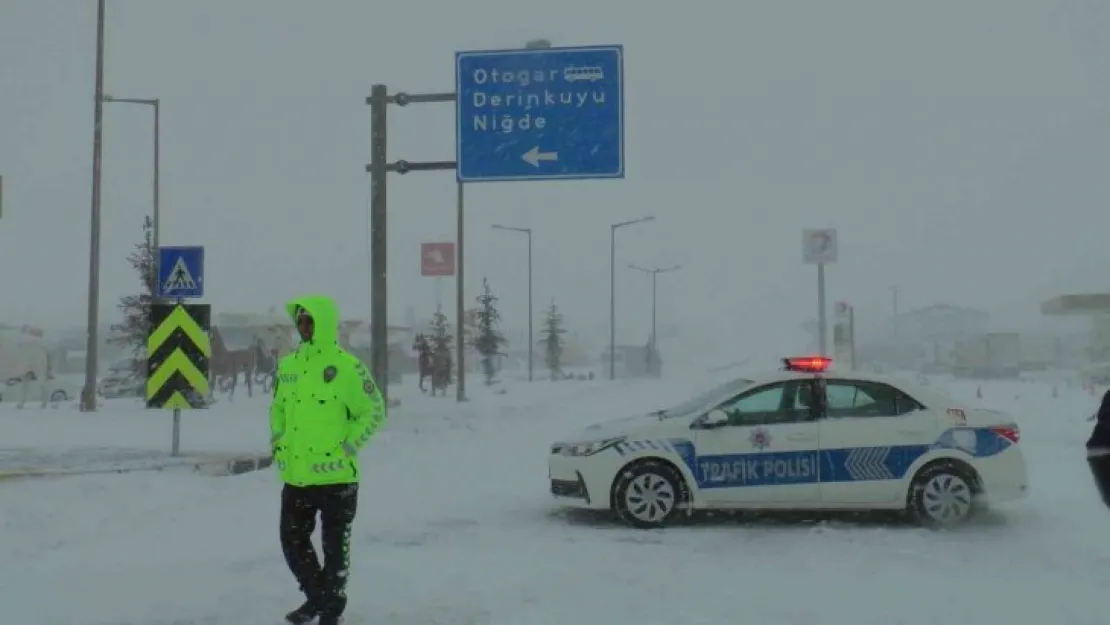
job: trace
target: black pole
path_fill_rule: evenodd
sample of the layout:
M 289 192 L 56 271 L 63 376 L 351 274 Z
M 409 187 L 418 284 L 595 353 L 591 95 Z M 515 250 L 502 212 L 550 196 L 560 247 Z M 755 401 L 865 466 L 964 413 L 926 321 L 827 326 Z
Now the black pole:
M 377 84 L 372 86 L 370 99 L 371 111 L 371 161 L 370 165 L 371 187 L 370 212 L 371 232 L 371 367 L 373 376 L 381 389 L 384 398 L 388 396 L 388 358 L 387 215 L 387 110 L 388 96 L 386 85 Z
M 528 349 L 528 378 L 531 383 L 533 380 L 534 358 L 534 349 L 533 326 L 534 322 L 533 305 L 533 276 L 532 233 L 531 229 L 527 229 L 528 243 L 528 340 L 529 344 Z
M 456 358 L 457 362 L 456 401 L 461 402 L 466 401 L 466 379 L 465 323 L 464 240 L 465 215 L 464 210 L 464 183 L 458 180 L 457 185 L 456 209 L 457 227 L 456 248 L 457 252 L 456 271 Z
M 609 376 L 610 380 L 615 380 L 615 236 L 617 225 L 611 225 L 611 263 L 610 306 L 610 339 L 609 362 Z

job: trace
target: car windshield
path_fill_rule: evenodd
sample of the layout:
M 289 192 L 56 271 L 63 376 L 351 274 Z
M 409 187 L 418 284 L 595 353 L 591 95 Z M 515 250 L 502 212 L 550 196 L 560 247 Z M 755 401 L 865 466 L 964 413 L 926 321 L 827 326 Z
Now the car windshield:
M 743 379 L 736 379 L 717 386 L 677 405 L 666 409 L 659 413 L 661 417 L 668 418 L 684 416 L 703 408 L 708 404 L 719 398 L 723 398 L 735 393 L 739 393 L 752 384 L 753 380 Z

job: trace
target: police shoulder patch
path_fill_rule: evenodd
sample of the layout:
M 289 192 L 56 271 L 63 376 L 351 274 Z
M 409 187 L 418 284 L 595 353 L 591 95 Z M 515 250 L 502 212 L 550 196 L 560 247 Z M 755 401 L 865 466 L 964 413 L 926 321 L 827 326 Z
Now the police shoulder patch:
M 331 382 L 336 378 L 337 374 L 337 369 L 334 365 L 329 365 L 324 369 L 323 374 L 324 382 L 329 383 Z

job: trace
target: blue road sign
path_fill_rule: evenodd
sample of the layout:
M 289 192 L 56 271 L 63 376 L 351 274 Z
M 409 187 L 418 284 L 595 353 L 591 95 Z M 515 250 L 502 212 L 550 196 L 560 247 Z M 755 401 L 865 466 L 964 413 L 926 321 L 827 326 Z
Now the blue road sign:
M 603 178 L 624 178 L 623 49 L 620 45 L 605 46 L 456 52 L 457 133 L 456 142 L 457 178 L 462 182 Z
M 159 247 L 157 297 L 162 298 L 175 298 L 190 299 L 203 297 L 204 289 L 203 283 L 204 275 L 204 248 L 200 246 L 191 246 L 187 247 Z

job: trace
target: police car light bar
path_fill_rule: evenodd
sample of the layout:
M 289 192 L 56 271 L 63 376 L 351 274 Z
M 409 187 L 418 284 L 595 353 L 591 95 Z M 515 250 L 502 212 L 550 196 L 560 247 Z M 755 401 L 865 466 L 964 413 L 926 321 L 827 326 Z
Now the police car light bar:
M 819 373 L 827 371 L 831 365 L 833 359 L 820 356 L 810 356 L 806 357 L 783 358 L 784 370 L 790 371 L 814 373 Z

